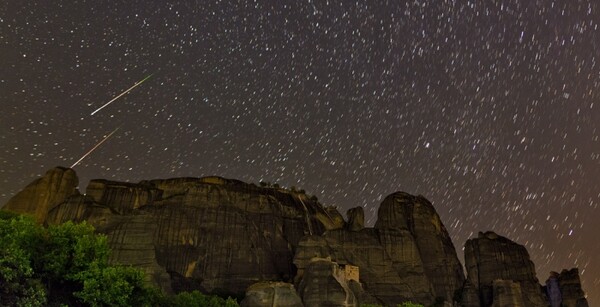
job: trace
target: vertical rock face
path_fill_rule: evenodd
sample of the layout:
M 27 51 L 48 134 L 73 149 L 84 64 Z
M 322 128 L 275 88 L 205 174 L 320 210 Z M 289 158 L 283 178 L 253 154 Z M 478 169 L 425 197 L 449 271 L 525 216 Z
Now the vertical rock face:
M 546 281 L 546 285 L 545 289 L 546 291 L 546 295 L 550 304 L 550 307 L 561 307 L 562 303 L 562 296 L 558 280 L 559 274 L 556 272 L 551 272 L 549 277 Z
M 365 296 L 372 296 L 378 303 L 392 306 L 407 301 L 416 301 L 423 304 L 429 304 L 433 302 L 433 295 L 431 285 L 424 273 L 423 268 L 416 252 L 407 252 L 407 259 L 411 259 L 410 255 L 418 257 L 404 263 L 395 263 L 388 250 L 394 248 L 399 250 L 411 248 L 410 247 L 398 245 L 394 247 L 390 245 L 383 245 L 380 241 L 379 232 L 372 228 L 367 228 L 357 232 L 345 230 L 338 230 L 328 231 L 321 236 L 307 236 L 301 240 L 294 259 L 294 263 L 298 269 L 296 280 L 297 284 L 304 279 L 304 275 L 311 263 L 313 258 L 328 258 L 342 266 L 347 265 L 357 266 L 359 270 L 360 281 L 364 286 Z
M 395 247 L 408 241 L 414 241 L 416 250 L 410 249 L 408 251 L 419 255 L 426 275 L 433 287 L 436 300 L 442 299 L 448 302 L 452 302 L 456 291 L 460 291 L 464 282 L 464 276 L 462 266 L 459 261 L 453 244 L 448 233 L 439 216 L 430 202 L 422 196 L 415 196 L 402 192 L 398 192 L 386 197 L 379 208 L 378 217 L 375 228 L 380 230 L 380 233 L 384 233 L 382 241 L 389 243 L 385 246 Z M 400 257 L 398 263 L 406 263 L 404 251 L 393 252 Z M 412 240 L 406 239 L 412 237 Z
M 347 229 L 353 231 L 359 231 L 363 229 L 364 227 L 364 212 L 363 207 L 354 207 L 356 208 L 352 208 L 347 211 L 347 217 L 348 221 L 347 225 Z
M 519 283 L 508 280 L 493 280 L 493 302 L 492 307 L 528 307 L 524 303 L 520 285 Z
M 150 280 L 167 291 L 198 289 L 209 292 L 242 296 L 248 286 L 262 280 L 291 281 L 297 272 L 292 261 L 298 241 L 305 235 L 319 235 L 329 228 L 343 228 L 344 224 L 319 204 L 309 199 L 303 194 L 280 189 L 266 188 L 218 177 L 190 178 L 144 181 L 137 184 L 98 180 L 91 181 L 85 196 L 64 192 L 74 190 L 62 187 L 76 185 L 76 180 L 69 185 L 68 175 L 59 176 L 53 172 L 29 186 L 36 187 L 43 183 L 39 190 L 49 189 L 53 191 L 60 187 L 58 195 L 43 203 L 53 206 L 22 207 L 20 212 L 39 211 L 41 219 L 50 224 L 60 223 L 68 220 L 79 221 L 85 220 L 93 224 L 99 232 L 107 234 L 112 251 L 111 262 L 137 266 L 147 272 Z M 76 178 L 71 170 L 62 172 L 72 175 Z
M 537 279 L 534 266 L 525 247 L 492 232 L 479 233 L 478 238 L 468 240 L 465 245 L 465 264 L 467 271 L 468 282 L 474 286 L 479 297 L 480 306 L 491 306 L 495 303 L 494 282 L 501 286 L 505 293 L 510 293 L 509 288 L 512 293 L 518 293 L 515 286 L 501 283 L 495 280 L 510 281 L 519 285 L 522 297 L 520 298 L 525 306 L 547 306 Z M 519 302 L 519 297 L 514 299 Z
M 278 282 L 259 282 L 248 287 L 245 297 L 241 302 L 241 307 L 302 307 L 304 306 L 293 285 L 288 283 Z
M 86 189 L 86 195 L 90 197 L 96 202 L 104 205 L 121 214 L 125 214 L 130 213 L 134 210 L 144 206 L 153 204 L 154 201 L 160 199 L 162 191 L 149 184 L 138 184 L 101 180 L 91 180 Z
M 574 268 L 569 270 L 563 270 L 558 277 L 559 288 L 562 295 L 562 302 L 563 306 L 568 307 L 587 307 L 589 306 L 584 293 L 582 289 L 578 269 Z
M 31 183 L 9 200 L 3 208 L 5 210 L 33 215 L 38 222 L 44 222 L 46 218 L 48 211 L 65 201 L 68 197 L 79 194 L 77 190 L 78 182 L 78 178 L 76 174 L 72 169 L 59 167 L 48 170 L 45 175 Z
M 429 305 L 452 305 L 456 293 L 462 293 L 462 305 L 467 307 L 494 306 L 548 306 L 525 247 L 490 232 L 483 234 L 465 243 L 465 257 L 468 276 L 466 281 L 449 235 L 431 203 L 421 196 L 398 192 L 386 197 L 379 208 L 378 220 L 374 228 L 365 228 L 363 207 L 349 209 L 347 224 L 335 207 L 325 207 L 303 193 L 278 188 L 262 187 L 219 177 L 160 179 L 133 183 L 92 180 L 83 196 L 77 191 L 78 179 L 73 169 L 56 167 L 34 181 L 11 199 L 2 209 L 32 215 L 41 223 L 56 224 L 71 220 L 77 222 L 87 221 L 107 236 L 112 250 L 110 262 L 136 266 L 146 272 L 148 280 L 166 291 L 197 290 L 219 294 L 241 296 L 247 294 L 246 306 L 301 306 L 300 296 L 306 306 L 354 306 L 364 303 L 394 305 L 408 301 Z M 558 274 L 550 287 L 560 293 L 563 306 L 588 307 L 576 268 Z M 290 285 L 281 282 L 294 282 L 299 294 Z M 278 283 L 254 284 L 261 281 L 278 281 Z
M 333 262 L 329 259 L 320 258 L 316 258 L 311 260 L 305 272 L 304 276 L 299 284 L 298 291 L 303 301 L 305 306 L 310 307 L 314 306 L 351 307 L 358 307 L 358 302 L 345 277 L 344 272 L 337 263 Z
M 348 211 L 349 222 L 346 229 L 329 230 L 320 237 L 306 237 L 301 241 L 294 260 L 298 269 L 297 280 L 302 277 L 312 257 L 329 257 L 334 261 L 342 265 L 349 264 L 360 268 L 360 280 L 367 295 L 386 305 L 393 305 L 408 301 L 416 301 L 427 306 L 437 301 L 453 302 L 454 294 L 463 287 L 464 276 L 453 245 L 448 234 L 439 217 L 430 203 L 422 197 L 416 197 L 402 192 L 398 192 L 387 197 L 380 206 L 378 221 L 374 228 L 363 228 L 362 219 L 364 215 L 360 207 Z

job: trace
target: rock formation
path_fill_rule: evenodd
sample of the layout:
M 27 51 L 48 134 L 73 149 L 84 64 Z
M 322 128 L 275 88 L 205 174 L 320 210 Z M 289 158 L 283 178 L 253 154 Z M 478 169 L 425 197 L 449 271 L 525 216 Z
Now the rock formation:
M 333 262 L 329 259 L 319 258 L 313 258 L 306 269 L 303 277 L 298 286 L 298 291 L 305 306 L 321 306 L 358 307 L 359 303 L 354 293 L 350 287 L 344 271 L 337 263 Z
M 492 285 L 493 291 L 493 302 L 492 307 L 527 307 L 524 302 L 520 284 L 511 280 L 504 280 L 498 279 L 493 281 Z
M 90 222 L 101 232 L 107 235 L 112 250 L 111 261 L 140 267 L 146 271 L 151 280 L 167 291 L 198 289 L 207 292 L 229 294 L 242 297 L 248 286 L 262 280 L 292 281 L 296 271 L 292 261 L 297 244 L 303 236 L 312 234 L 319 235 L 329 228 L 342 228 L 321 205 L 309 199 L 303 194 L 275 188 L 264 188 L 234 180 L 229 180 L 218 177 L 190 178 L 144 181 L 137 184 L 98 180 L 91 181 L 84 196 L 75 191 L 78 179 L 71 169 L 58 168 L 50 171 L 42 178 L 37 180 L 12 199 L 5 209 L 23 213 L 33 213 L 48 224 L 59 223 L 69 220 Z
M 562 295 L 558 279 L 559 273 L 555 272 L 551 272 L 549 277 L 546 281 L 546 285 L 545 290 L 550 306 L 551 307 L 561 307 L 562 303 Z
M 515 297 L 514 302 L 522 303 L 526 306 L 544 306 L 548 305 L 543 295 L 536 275 L 534 266 L 525 247 L 492 232 L 480 233 L 478 238 L 468 240 L 465 245 L 465 264 L 467 271 L 467 282 L 472 285 L 479 298 L 479 304 L 466 306 L 480 306 L 485 307 L 506 304 L 506 299 L 498 303 L 494 301 L 498 296 L 495 292 L 495 286 L 501 288 L 504 293 L 510 292 L 521 297 Z
M 587 307 L 589 306 L 584 293 L 582 289 L 579 274 L 578 268 L 574 268 L 569 270 L 564 270 L 559 274 L 558 279 L 559 286 L 562 297 L 562 306 L 567 307 Z
M 72 169 L 57 167 L 47 171 L 45 175 L 29 184 L 6 203 L 3 209 L 19 213 L 23 213 L 31 215 L 39 222 L 45 221 L 48 212 L 56 206 L 60 204 L 70 196 L 77 195 L 78 177 Z
M 322 236 L 308 236 L 303 238 L 299 244 L 294 262 L 298 269 L 296 277 L 296 284 L 304 279 L 305 272 L 310 265 L 313 258 L 328 258 L 343 266 L 348 265 L 358 266 L 360 273 L 360 281 L 364 286 L 365 291 L 371 296 L 375 298 L 377 303 L 391 305 L 410 300 L 417 301 L 421 303 L 432 303 L 434 298 L 430 284 L 418 262 L 407 263 L 401 267 L 395 265 L 386 248 L 379 240 L 378 232 L 374 229 L 368 228 L 358 232 L 343 230 L 328 231 Z M 403 249 L 399 245 L 398 249 Z
M 246 291 L 246 294 L 240 305 L 243 307 L 302 307 L 304 306 L 293 285 L 288 283 L 278 282 L 260 282 L 250 286 Z
M 443 301 L 452 302 L 456 291 L 462 288 L 464 277 L 462 266 L 459 261 L 453 244 L 448 233 L 439 216 L 430 202 L 422 196 L 415 196 L 402 192 L 398 192 L 386 197 L 379 208 L 378 217 L 375 228 L 380 230 L 382 242 L 386 242 L 389 250 L 393 254 L 397 265 L 411 263 L 410 261 L 417 261 L 416 256 L 406 259 L 407 255 L 418 253 L 426 276 L 432 284 L 436 301 Z M 412 239 L 417 251 L 407 250 L 392 251 L 397 246 L 406 246 L 406 241 Z
M 92 179 L 83 196 L 77 189 L 78 179 L 73 170 L 58 166 L 34 181 L 13 197 L 2 209 L 32 215 L 39 223 L 56 224 L 70 220 L 76 222 L 87 221 L 107 236 L 112 251 L 110 262 L 136 266 L 145 271 L 148 281 L 157 285 L 167 292 L 198 290 L 208 293 L 246 297 L 242 303 L 246 306 L 310 306 L 326 304 L 333 306 L 356 306 L 366 303 L 393 305 L 408 301 L 418 302 L 425 305 L 452 306 L 457 293 L 462 293 L 462 305 L 467 307 L 508 306 L 546 306 L 550 304 L 536 278 L 534 267 L 524 247 L 491 232 L 470 240 L 465 244 L 466 279 L 449 235 L 434 208 L 424 197 L 399 192 L 386 196 L 379 209 L 375 228 L 365 227 L 363 207 L 347 210 L 347 223 L 334 207 L 325 207 L 304 193 L 275 187 L 262 187 L 219 177 L 161 179 L 131 183 Z M 578 270 L 564 271 L 556 277 L 564 306 L 586 307 L 587 303 L 580 284 Z
M 296 283 L 300 280 L 313 257 L 330 258 L 341 265 L 354 265 L 360 268 L 360 281 L 364 286 L 365 292 L 379 303 L 391 305 L 406 301 L 415 301 L 426 305 L 444 301 L 451 305 L 454 293 L 462 288 L 464 280 L 461 266 L 450 238 L 433 207 L 425 198 L 413 196 L 402 192 L 398 192 L 387 197 L 380 207 L 378 221 L 374 228 L 363 228 L 361 223 L 355 222 L 363 217 L 362 208 L 351 209 L 348 213 L 349 220 L 347 229 L 329 230 L 321 236 L 306 237 L 300 242 L 294 261 L 298 269 Z
M 364 211 L 362 207 L 354 207 L 356 208 L 352 208 L 347 211 L 347 217 L 348 221 L 347 225 L 347 229 L 353 231 L 359 231 L 363 229 L 364 227 Z

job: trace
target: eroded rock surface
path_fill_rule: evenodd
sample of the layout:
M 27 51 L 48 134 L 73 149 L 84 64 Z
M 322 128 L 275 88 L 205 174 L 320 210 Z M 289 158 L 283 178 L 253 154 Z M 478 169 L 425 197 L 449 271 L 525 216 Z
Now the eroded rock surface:
M 359 303 L 354 293 L 351 289 L 343 269 L 336 263 L 327 258 L 313 258 L 306 269 L 298 288 L 298 292 L 305 306 L 310 307 L 316 306 L 347 307 L 358 307 Z
M 72 169 L 61 167 L 56 167 L 46 172 L 44 176 L 35 180 L 19 192 L 6 203 L 3 209 L 23 214 L 28 214 L 34 216 L 36 220 L 41 223 L 45 221 L 48 213 L 51 209 L 65 201 L 68 197 L 80 194 L 77 190 L 78 182 L 78 178 L 76 174 Z
M 364 212 L 363 207 L 354 207 L 356 208 L 352 208 L 347 211 L 347 217 L 348 221 L 347 225 L 347 229 L 353 231 L 359 231 L 363 229 L 364 227 Z
M 562 305 L 566 307 L 589 307 L 588 303 L 585 297 L 584 291 L 582 289 L 579 274 L 578 268 L 573 268 L 569 270 L 564 270 L 559 274 L 558 279 L 559 286 L 562 297 Z
M 380 241 L 378 231 L 372 228 L 366 228 L 360 231 L 337 230 L 329 231 L 321 236 L 307 236 L 300 241 L 294 261 L 297 268 L 296 284 L 301 281 L 313 258 L 328 258 L 340 265 L 352 265 L 358 267 L 359 271 L 360 281 L 364 286 L 365 291 L 379 303 L 387 305 L 394 305 L 410 300 L 422 303 L 431 303 L 434 297 L 431 286 L 418 261 L 410 262 L 401 265 L 395 264 L 387 249 Z M 397 246 L 396 249 L 402 249 L 402 246 Z
M 523 300 L 523 295 L 521 289 L 520 283 L 509 280 L 493 280 L 493 302 L 492 307 L 526 307 L 526 306 Z
M 452 302 L 456 292 L 462 288 L 465 278 L 453 244 L 449 235 L 439 216 L 430 202 L 422 196 L 415 196 L 402 192 L 397 192 L 386 197 L 379 208 L 377 221 L 374 227 L 383 233 L 382 242 L 386 242 L 397 265 L 416 264 L 419 257 L 426 276 L 433 287 L 436 300 L 441 301 Z M 396 250 L 398 245 L 411 247 Z
M 443 301 L 451 305 L 456 291 L 460 292 L 464 282 L 464 276 L 453 245 L 447 232 L 431 204 L 424 197 L 416 197 L 406 193 L 399 192 L 386 197 L 380 207 L 378 221 L 374 228 L 364 228 L 361 219 L 365 217 L 360 207 L 349 210 L 348 215 L 349 220 L 346 229 L 329 230 L 319 237 L 315 236 L 306 237 L 301 241 L 294 260 L 298 269 L 297 280 L 301 279 L 312 257 L 328 257 L 341 265 L 356 265 L 360 271 L 360 282 L 364 285 L 365 293 L 384 305 L 394 305 L 407 301 L 412 301 L 427 305 Z
M 508 299 L 498 303 L 494 302 L 495 295 L 494 290 L 494 282 L 498 280 L 507 282 L 495 282 L 504 292 L 503 296 L 508 298 L 509 292 L 518 295 L 517 287 L 511 283 L 517 283 L 522 296 L 512 298 L 516 302 L 523 302 L 524 306 L 544 306 L 548 305 L 543 295 L 536 275 L 534 266 L 525 247 L 492 232 L 479 233 L 478 238 L 468 240 L 465 245 L 465 264 L 467 271 L 468 282 L 473 285 L 479 297 L 480 305 L 467 305 L 470 306 L 491 306 L 495 304 L 504 304 Z
M 374 228 L 365 227 L 362 206 L 347 211 L 348 223 L 334 207 L 325 207 L 303 193 L 274 187 L 262 187 L 219 177 L 161 179 L 131 183 L 102 180 L 91 180 L 84 196 L 77 191 L 78 179 L 73 169 L 56 167 L 31 183 L 11 199 L 2 209 L 33 215 L 39 223 L 56 224 L 71 220 L 76 222 L 87 221 L 108 237 L 112 252 L 110 262 L 136 266 L 144 270 L 149 281 L 169 292 L 193 290 L 241 297 L 246 292 L 249 297 L 245 304 L 296 305 L 300 296 L 308 307 L 325 301 L 336 306 L 352 306 L 364 303 L 394 305 L 408 301 L 429 305 L 442 303 L 451 307 L 454 298 L 462 297 L 462 306 L 547 306 L 551 302 L 546 300 L 535 274 L 534 266 L 523 246 L 490 232 L 468 241 L 464 247 L 468 276 L 466 280 L 447 231 L 431 203 L 423 197 L 397 192 L 386 197 L 379 208 L 378 220 Z M 587 307 L 579 279 L 578 270 L 563 270 L 557 278 L 564 306 Z M 281 282 L 295 283 L 300 295 L 294 296 L 293 286 Z M 274 281 L 269 283 L 248 287 L 262 281 Z
M 263 188 L 237 181 L 218 177 L 184 178 L 144 181 L 137 184 L 100 180 L 91 181 L 84 196 L 76 192 L 77 177 L 72 169 L 56 168 L 34 182 L 10 201 L 6 209 L 22 213 L 35 214 L 39 221 L 51 224 L 61 223 L 70 220 L 91 222 L 99 232 L 107 234 L 112 251 L 111 262 L 129 264 L 142 268 L 153 282 L 168 292 L 195 289 L 209 292 L 242 296 L 248 286 L 262 280 L 292 281 L 296 271 L 292 261 L 298 241 L 305 235 L 320 235 L 328 228 L 343 228 L 344 224 L 319 204 L 311 200 L 304 194 L 276 188 Z
M 243 307 L 303 307 L 303 304 L 293 285 L 289 283 L 277 282 L 259 282 L 248 287 L 245 298 L 241 301 L 240 305 Z

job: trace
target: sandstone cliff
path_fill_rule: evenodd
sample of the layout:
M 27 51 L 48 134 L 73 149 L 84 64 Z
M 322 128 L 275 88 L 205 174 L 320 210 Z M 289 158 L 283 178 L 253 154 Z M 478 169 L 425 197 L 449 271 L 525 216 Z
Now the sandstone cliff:
M 46 220 L 47 213 L 56 206 L 65 201 L 68 197 L 77 195 L 78 177 L 72 169 L 57 167 L 46 172 L 44 176 L 35 180 L 14 196 L 4 205 L 3 209 L 19 213 L 25 213 L 34 216 L 38 222 L 42 222 Z
M 456 305 L 455 299 L 462 295 L 462 306 L 548 306 L 525 247 L 490 232 L 468 241 L 465 246 L 466 279 L 449 235 L 431 203 L 423 197 L 397 192 L 386 197 L 379 208 L 378 220 L 374 228 L 365 228 L 363 207 L 347 210 L 348 223 L 334 207 L 325 207 L 303 193 L 272 187 L 263 187 L 218 177 L 161 179 L 131 183 L 92 179 L 83 196 L 77 189 L 78 179 L 73 170 L 59 167 L 48 171 L 45 176 L 35 180 L 10 200 L 3 209 L 32 215 L 41 223 L 54 224 L 66 221 L 87 221 L 107 236 L 112 250 L 111 262 L 134 265 L 147 273 L 149 281 L 169 292 L 197 289 L 206 292 L 248 297 L 243 302 L 246 306 L 284 304 L 315 306 L 326 303 L 331 306 L 357 306 L 363 303 L 393 305 L 407 301 L 448 306 Z M 557 278 L 565 306 L 587 306 L 576 270 L 565 271 Z
M 467 241 L 465 245 L 465 264 L 467 271 L 467 281 L 469 285 L 466 289 L 472 293 L 465 293 L 469 300 L 468 306 L 535 306 L 544 307 L 548 305 L 536 276 L 534 265 L 525 247 L 492 232 L 480 233 L 478 237 Z M 472 301 L 471 297 L 477 297 L 478 301 Z

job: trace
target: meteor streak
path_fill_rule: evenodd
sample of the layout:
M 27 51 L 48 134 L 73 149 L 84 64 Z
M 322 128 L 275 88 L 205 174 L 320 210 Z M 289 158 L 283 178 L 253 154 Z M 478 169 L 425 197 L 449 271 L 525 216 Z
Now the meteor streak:
M 154 74 L 151 74 L 149 75 L 140 81 L 136 82 L 133 86 L 123 92 L 102 106 L 91 113 L 91 115 L 93 115 L 101 110 L 116 100 L 129 92 L 141 84 L 152 76 Z
M 69 168 L 71 168 L 75 167 L 78 164 L 89 155 L 102 144 L 115 133 L 121 128 L 119 127 L 118 127 L 114 130 L 108 135 L 98 143 L 91 149 L 86 153 Z

